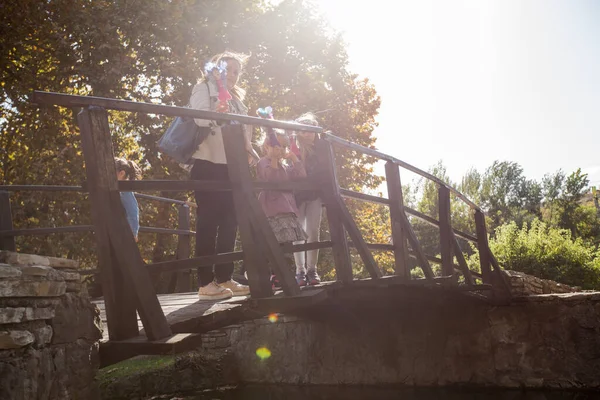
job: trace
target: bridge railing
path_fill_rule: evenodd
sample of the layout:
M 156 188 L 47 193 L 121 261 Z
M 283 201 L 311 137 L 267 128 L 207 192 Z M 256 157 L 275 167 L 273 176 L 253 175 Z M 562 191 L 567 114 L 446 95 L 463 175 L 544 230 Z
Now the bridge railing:
M 0 185 L 0 250 L 16 251 L 15 237 L 85 232 L 94 232 L 94 225 L 75 225 L 48 227 L 14 229 L 11 208 L 10 192 L 72 192 L 87 193 L 85 186 L 50 185 Z M 190 257 L 191 251 L 190 239 L 196 233 L 191 228 L 191 219 L 190 208 L 196 208 L 196 203 L 140 193 L 134 193 L 136 198 L 151 201 L 167 203 L 176 206 L 177 210 L 178 227 L 174 229 L 160 227 L 140 226 L 139 232 L 156 234 L 177 235 L 178 239 L 175 259 L 186 259 Z M 190 275 L 188 271 L 177 274 L 172 274 L 167 285 L 167 292 L 172 293 L 176 291 L 191 291 Z M 83 269 L 78 272 L 83 275 L 97 275 L 101 270 L 96 269 Z
M 317 127 L 251 117 L 120 100 L 39 92 L 35 92 L 32 101 L 40 105 L 54 105 L 82 109 L 78 116 L 93 222 L 104 293 L 110 340 L 123 340 L 138 336 L 136 310 L 142 321 L 148 339 L 153 340 L 169 336 L 171 332 L 149 279 L 149 272 L 184 271 L 193 268 L 211 268 L 215 264 L 244 260 L 252 298 L 259 299 L 272 296 L 270 269 L 277 273 L 285 296 L 298 296 L 301 292 L 285 261 L 284 254 L 319 248 L 332 248 L 337 280 L 348 285 L 354 281 L 349 246 L 355 247 L 372 279 L 380 278 L 382 273 L 371 252 L 371 248 L 390 250 L 395 254 L 395 273 L 400 281 L 409 282 L 411 278 L 408 257 L 415 257 L 427 280 L 433 282 L 440 278 L 456 279 L 455 269 L 464 275 L 466 285 L 474 290 L 494 287 L 501 290 L 503 284 L 494 274 L 499 268 L 489 249 L 483 212 L 460 193 L 435 177 L 399 160 L 374 150 L 345 141 Z M 117 181 L 107 109 L 207 119 L 221 122 L 230 181 Z M 149 264 L 144 263 L 126 221 L 119 197 L 119 191 L 232 191 L 243 251 L 174 260 Z M 320 134 L 315 143 L 321 169 L 316 182 L 307 179 L 291 182 L 257 182 L 252 179 L 243 137 L 242 124 L 267 126 L 289 130 L 314 132 Z M 331 240 L 297 245 L 279 245 L 255 194 L 259 190 L 299 191 L 303 190 L 320 191 L 325 204 Z M 386 175 L 389 198 L 385 199 L 341 189 L 336 174 L 334 146 L 343 146 L 386 161 Z M 393 244 L 372 244 L 366 243 L 342 196 L 383 203 L 390 207 Z M 400 166 L 435 182 L 439 188 L 439 221 L 404 206 L 399 171 Z M 424 253 L 406 214 L 412 215 L 440 228 L 441 252 L 441 276 L 435 276 L 429 262 L 438 259 Z M 477 238 L 453 229 L 450 218 L 450 193 L 464 201 L 475 211 Z M 480 252 L 483 285 L 477 285 L 458 246 L 457 237 L 476 241 Z M 453 255 L 459 263 L 454 266 Z

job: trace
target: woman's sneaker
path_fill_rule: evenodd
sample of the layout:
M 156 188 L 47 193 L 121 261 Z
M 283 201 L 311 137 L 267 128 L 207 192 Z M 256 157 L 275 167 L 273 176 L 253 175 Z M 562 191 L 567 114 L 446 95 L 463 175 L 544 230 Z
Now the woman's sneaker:
M 306 274 L 296 274 L 296 281 L 299 287 L 302 287 L 307 286 L 308 283 L 306 278 Z
M 233 296 L 233 292 L 229 289 L 219 285 L 214 282 L 212 282 L 207 285 L 200 287 L 198 293 L 199 300 L 221 300 L 230 298 Z
M 307 272 L 306 277 L 307 280 L 309 285 L 317 285 L 321 283 L 321 280 L 316 270 L 309 269 Z
M 233 296 L 245 296 L 250 294 L 250 290 L 248 285 L 243 285 L 233 280 L 230 280 L 219 284 L 220 286 L 230 290 L 233 294 Z

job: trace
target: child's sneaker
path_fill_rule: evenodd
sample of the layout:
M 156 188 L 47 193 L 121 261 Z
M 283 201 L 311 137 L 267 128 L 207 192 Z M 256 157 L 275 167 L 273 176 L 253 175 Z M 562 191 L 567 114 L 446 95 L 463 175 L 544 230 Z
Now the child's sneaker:
M 307 271 L 306 278 L 307 280 L 309 285 L 317 285 L 321 283 L 321 280 L 316 270 L 312 269 L 310 269 Z
M 281 287 L 280 283 L 277 277 L 273 274 L 270 279 L 270 280 L 272 284 L 272 289 L 280 289 Z
M 299 287 L 302 287 L 307 286 L 308 283 L 305 274 L 296 274 L 296 281 Z

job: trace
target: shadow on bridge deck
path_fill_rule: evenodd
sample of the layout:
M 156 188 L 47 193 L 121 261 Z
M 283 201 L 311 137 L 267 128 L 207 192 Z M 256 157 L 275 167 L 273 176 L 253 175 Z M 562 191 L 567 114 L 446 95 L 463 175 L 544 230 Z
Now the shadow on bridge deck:
M 491 285 L 466 286 L 454 283 L 448 279 L 436 279 L 432 282 L 425 279 L 406 281 L 399 279 L 396 275 L 375 279 L 356 280 L 350 284 L 342 284 L 338 282 L 324 282 L 320 285 L 304 288 L 299 296 L 285 296 L 279 291 L 272 297 L 261 299 L 253 299 L 248 296 L 240 296 L 220 301 L 199 301 L 196 292 L 158 295 L 159 302 L 173 333 L 171 337 L 156 341 L 148 341 L 144 333 L 142 323 L 137 317 L 141 335 L 135 338 L 121 341 L 108 340 L 105 309 L 103 299 L 96 299 L 92 302 L 99 307 L 104 331 L 104 336 L 100 347 L 101 367 L 138 355 L 165 354 L 173 354 L 191 350 L 199 346 L 202 340 L 200 334 L 246 321 L 264 317 L 272 313 L 298 314 L 305 317 L 314 313 L 307 313 L 312 307 L 319 306 L 360 303 L 362 307 L 372 304 L 381 307 L 382 301 L 392 306 L 399 300 L 409 300 L 442 302 L 447 300 L 448 296 L 465 300 L 491 302 Z

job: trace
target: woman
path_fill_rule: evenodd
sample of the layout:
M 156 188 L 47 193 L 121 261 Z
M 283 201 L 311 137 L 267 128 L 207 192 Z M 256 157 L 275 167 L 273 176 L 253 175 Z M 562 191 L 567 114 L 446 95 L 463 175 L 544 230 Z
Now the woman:
M 230 252 L 234 250 L 237 228 L 237 223 L 232 194 L 230 191 L 218 192 L 195 191 L 197 207 L 196 232 L 196 257 Z M 226 52 L 215 56 L 211 60 L 212 65 L 227 65 L 226 86 L 232 98 L 225 101 L 219 101 L 219 85 L 209 74 L 193 88 L 190 105 L 194 109 L 246 115 L 248 110 L 243 101 L 245 92 L 238 85 L 241 73 L 248 56 L 231 52 Z M 227 165 L 220 124 L 214 121 L 195 119 L 196 124 L 203 127 L 210 126 L 212 131 L 201 144 L 193 155 L 194 162 L 191 172 L 191 180 L 229 180 Z M 249 294 L 249 287 L 232 280 L 234 266 L 232 262 L 214 266 L 214 274 L 212 266 L 198 268 L 199 295 L 200 300 L 217 300 Z M 252 131 L 249 126 L 245 126 L 246 149 L 251 156 L 257 159 L 258 157 L 251 144 Z

